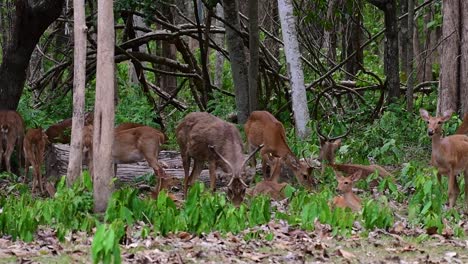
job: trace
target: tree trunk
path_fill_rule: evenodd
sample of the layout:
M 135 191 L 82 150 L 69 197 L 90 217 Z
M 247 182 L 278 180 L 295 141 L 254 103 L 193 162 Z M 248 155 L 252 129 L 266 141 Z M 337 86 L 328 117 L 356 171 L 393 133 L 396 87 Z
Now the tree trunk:
M 278 6 L 284 44 L 284 48 L 290 80 L 292 95 L 292 104 L 294 116 L 296 131 L 297 136 L 303 139 L 310 135 L 306 125 L 309 120 L 309 115 L 307 103 L 307 98 L 304 83 L 303 73 L 300 56 L 301 55 L 297 38 L 296 25 L 293 9 L 292 0 L 278 0 Z
M 461 6 L 460 9 L 461 18 L 460 20 L 462 24 L 460 28 L 461 30 L 461 47 L 460 51 L 461 55 L 460 70 L 460 85 L 458 86 L 459 90 L 459 100 L 456 105 L 459 106 L 459 111 L 462 117 L 463 115 L 468 113 L 468 73 L 467 75 L 468 69 L 468 1 L 464 0 L 459 2 Z
M 406 19 L 402 19 L 400 22 L 399 39 L 399 51 L 401 55 L 400 57 L 402 70 L 403 74 L 403 80 L 401 81 L 406 81 L 409 75 L 408 64 L 409 40 L 410 37 L 408 29 L 409 21 L 409 16 L 407 16 Z M 409 1 L 411 0 L 399 0 L 400 4 L 400 15 L 406 14 L 408 11 L 409 5 Z
M 74 59 L 73 104 L 73 116 L 72 123 L 70 157 L 68 165 L 67 178 L 67 183 L 70 187 L 80 175 L 82 168 L 82 142 L 84 122 L 85 93 L 86 73 L 86 40 L 87 42 L 86 33 L 87 29 L 85 18 L 85 0 L 74 0 L 73 4 L 74 16 Z
M 231 68 L 235 90 L 236 103 L 238 123 L 242 124 L 245 123 L 248 117 L 249 109 L 249 103 L 248 92 L 249 88 L 248 79 L 248 71 L 246 63 L 246 58 L 243 41 L 242 37 L 235 32 L 230 26 L 226 26 L 226 40 L 231 64 Z M 226 22 L 228 23 L 236 29 L 240 31 L 241 30 L 240 21 L 238 13 L 238 0 L 223 0 L 224 13 Z
M 354 52 L 357 54 L 351 58 L 345 65 L 345 69 L 350 74 L 347 76 L 349 80 L 354 80 L 354 76 L 358 73 L 363 63 L 363 50 L 361 49 L 362 25 L 362 21 L 363 21 L 361 12 L 362 8 L 359 3 L 355 2 L 349 12 L 350 12 L 349 17 L 350 17 L 347 21 L 349 31 L 348 31 L 346 52 L 347 56 L 348 56 Z
M 258 90 L 258 86 L 259 54 L 259 37 L 258 4 L 258 0 L 249 0 L 249 38 L 249 53 L 250 57 L 249 64 L 249 110 L 249 114 L 254 111 L 258 109 L 258 96 L 257 98 Z
M 223 84 L 223 73 L 224 57 L 222 53 L 220 52 L 216 52 L 215 59 L 215 65 L 214 78 L 213 82 L 215 87 L 222 88 Z M 218 46 L 224 48 L 225 44 L 224 43 L 224 34 L 216 34 L 214 38 L 214 40 Z M 224 18 L 223 7 L 218 3 L 216 7 L 216 15 L 219 17 Z M 217 20 L 215 25 L 218 27 L 224 27 L 223 23 L 221 21 Z
M 384 56 L 384 66 L 386 77 L 386 85 L 388 92 L 388 101 L 391 102 L 396 98 L 400 97 L 400 89 L 399 66 L 398 26 L 397 13 L 397 9 L 396 0 L 366 0 L 370 3 L 374 5 L 378 8 L 384 12 L 385 28 L 385 39 L 386 37 Z
M 440 38 L 445 40 L 442 44 L 442 51 L 441 53 L 439 91 L 437 113 L 441 114 L 445 111 L 450 110 L 457 111 L 457 102 L 459 101 L 458 92 L 459 84 L 460 46 L 459 32 L 460 26 L 460 9 L 461 7 L 458 0 L 456 1 L 443 1 L 442 11 L 443 13 L 442 38 Z
M 39 39 L 50 24 L 58 18 L 61 12 L 64 1 L 60 0 L 31 1 L 23 0 L 17 0 L 15 3 L 15 8 L 11 24 L 7 25 L 2 25 L 8 36 L 3 36 L 3 59 L 0 68 L 0 104 L 0 109 L 5 110 L 16 110 L 21 96 L 31 55 Z
M 415 77 L 413 63 L 414 54 L 413 50 L 413 46 L 414 22 L 414 0 L 408 0 L 408 16 L 407 22 L 408 27 L 407 38 L 408 36 L 407 43 L 407 52 L 408 56 L 406 61 L 407 63 L 406 70 L 407 68 L 407 90 L 406 94 L 407 104 L 407 109 L 410 114 L 413 110 L 413 95 L 414 81 Z
M 98 42 L 97 59 L 96 82 L 95 112 L 94 119 L 93 148 L 94 188 L 93 192 L 95 212 L 105 212 L 109 199 L 113 190 L 112 178 L 114 173 L 112 161 L 112 148 L 114 136 L 114 82 L 109 80 L 114 80 L 115 76 L 114 51 L 115 40 L 114 39 L 114 27 L 113 4 L 113 0 L 102 0 L 98 2 Z
M 336 21 L 337 20 L 335 14 L 336 5 L 337 0 L 329 0 L 328 3 L 326 19 L 330 22 L 331 26 L 325 28 L 324 37 L 324 43 L 323 45 L 326 51 L 327 56 L 329 60 L 328 62 L 329 66 L 333 67 L 335 62 L 336 62 L 337 57 L 336 56 L 336 49 L 337 41 L 336 30 L 337 28 L 335 24 L 337 24 Z

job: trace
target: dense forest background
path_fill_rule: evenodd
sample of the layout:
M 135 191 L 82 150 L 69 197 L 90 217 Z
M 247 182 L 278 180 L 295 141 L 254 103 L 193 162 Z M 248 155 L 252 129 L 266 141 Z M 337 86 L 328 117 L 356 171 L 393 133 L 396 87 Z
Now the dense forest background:
M 132 122 L 160 129 L 168 137 L 162 148 L 171 173 L 182 171 L 175 131 L 178 124 L 190 112 L 205 111 L 237 125 L 244 143 L 246 139 L 243 125 L 254 110 L 268 110 L 285 126 L 287 144 L 293 153 L 308 162 L 320 156 L 322 139 L 340 138 L 336 153 L 336 164 L 381 165 L 391 177 L 384 178 L 377 172 L 355 183 L 362 200 L 362 210 L 355 212 L 331 206 L 340 178 L 331 167 L 311 168 L 315 186 L 312 190 L 298 185 L 290 172 L 280 171 L 289 184 L 280 191 L 283 201 L 275 202 L 273 197 L 250 197 L 238 208 L 229 203 L 224 193 L 209 193 L 203 184 L 195 184 L 184 200 L 162 191 L 153 201 L 146 193 L 158 180 L 146 174 L 114 187 L 111 153 L 95 155 L 95 164 L 106 166 L 92 182 L 87 171 L 74 185 L 63 178 L 48 179 L 54 190 L 48 194 L 29 192 L 29 185 L 18 182 L 21 175 L 0 173 L 0 234 L 7 238 L 0 242 L 15 246 L 16 240 L 43 242 L 46 236 L 53 237 L 53 248 L 76 261 L 110 262 L 137 259 L 182 262 L 193 260 L 225 261 L 233 256 L 248 261 L 259 261 L 269 257 L 282 262 L 287 252 L 293 261 L 316 260 L 335 263 L 338 258 L 366 262 L 395 260 L 395 253 L 427 252 L 427 256 L 408 256 L 408 260 L 467 261 L 465 237 L 468 233 L 468 224 L 462 201 L 447 209 L 449 182 L 446 176 L 438 182 L 431 158 L 431 142 L 421 108 L 436 116 L 453 111 L 444 121 L 444 135 L 454 134 L 464 118 L 468 121 L 468 2 L 460 0 L 183 0 L 73 0 L 0 0 L 0 110 L 16 110 L 24 119 L 26 128 L 48 127 L 73 116 L 83 129 L 84 112 L 110 118 L 96 118 L 101 138 L 113 142 L 113 125 Z M 81 149 L 72 133 L 70 157 L 77 158 L 74 171 L 81 174 L 81 157 L 71 153 Z M 67 247 L 59 249 L 65 240 L 80 243 L 91 253 L 79 254 Z M 203 240 L 203 247 L 221 255 L 186 253 L 197 247 L 198 240 Z M 154 245 L 160 243 L 174 245 L 178 253 Z M 146 250 L 158 248 L 159 252 L 133 251 L 132 243 Z M 263 182 L 258 170 L 249 186 Z M 355 243 L 379 248 L 379 253 L 373 253 Z M 460 176 L 460 190 L 467 192 L 466 179 Z M 45 159 L 46 174 L 56 165 Z M 259 246 L 275 249 L 266 253 L 258 253 Z M 238 248 L 239 239 L 246 243 L 243 253 Z M 107 61 L 103 59 L 103 47 L 107 48 Z M 104 201 L 99 209 L 95 209 L 97 201 Z M 0 249 L 0 256 L 12 254 Z M 56 151 L 61 149 L 55 145 L 48 145 Z M 326 242 L 322 238 L 340 238 Z M 216 246 L 224 243 L 228 246 L 221 249 Z

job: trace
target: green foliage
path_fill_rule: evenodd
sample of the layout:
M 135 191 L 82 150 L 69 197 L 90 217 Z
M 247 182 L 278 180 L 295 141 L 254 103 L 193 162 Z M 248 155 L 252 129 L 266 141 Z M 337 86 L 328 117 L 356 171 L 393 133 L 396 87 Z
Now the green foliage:
M 386 196 L 381 196 L 379 200 L 377 201 L 372 200 L 368 200 L 364 205 L 362 215 L 365 229 L 371 230 L 375 228 L 379 228 L 386 229 L 392 226 L 394 221 L 393 214 L 391 210 L 388 206 L 388 202 Z
M 122 220 L 117 219 L 109 225 L 107 224 L 102 224 L 98 226 L 92 242 L 91 251 L 92 255 L 93 263 L 121 263 L 120 249 L 119 244 L 120 239 L 124 236 L 125 232 L 125 226 Z

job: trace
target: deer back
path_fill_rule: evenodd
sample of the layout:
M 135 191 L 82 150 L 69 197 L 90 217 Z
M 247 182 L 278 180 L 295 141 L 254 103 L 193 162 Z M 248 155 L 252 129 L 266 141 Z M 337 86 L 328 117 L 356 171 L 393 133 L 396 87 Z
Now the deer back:
M 455 134 L 463 134 L 468 135 L 468 113 L 465 113 L 464 116 L 462 123 L 458 129 L 456 130 Z
M 254 190 L 253 188 L 252 194 L 253 196 L 262 195 L 266 195 L 271 197 L 272 199 L 277 200 L 282 200 L 286 197 L 282 191 L 287 184 L 288 183 L 279 183 L 275 181 L 269 181 L 265 180 L 256 184 Z

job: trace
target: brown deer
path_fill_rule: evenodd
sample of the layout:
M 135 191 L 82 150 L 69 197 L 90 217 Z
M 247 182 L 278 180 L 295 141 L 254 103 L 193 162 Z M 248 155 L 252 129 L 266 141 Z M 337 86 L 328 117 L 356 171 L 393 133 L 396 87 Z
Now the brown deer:
M 70 142 L 70 132 L 72 124 L 72 118 L 69 118 L 50 126 L 51 127 L 47 128 L 45 132 L 48 137 L 49 142 L 52 143 L 56 143 L 69 144 Z M 92 125 L 93 123 L 94 116 L 93 112 L 87 112 L 85 115 L 85 126 Z
M 27 177 L 30 165 L 34 166 L 33 167 L 33 176 L 32 191 L 33 193 L 37 185 L 39 185 L 40 192 L 44 192 L 43 187 L 42 178 L 41 167 L 44 162 L 44 158 L 45 148 L 48 141 L 47 136 L 41 128 L 36 128 L 34 129 L 29 129 L 26 133 L 24 140 L 23 147 L 25 158 L 25 177 Z
M 353 211 L 361 211 L 361 199 L 357 195 L 353 193 L 352 189 L 355 182 L 359 180 L 361 176 L 361 172 L 360 170 L 347 177 L 343 177 L 340 172 L 336 172 L 336 178 L 338 183 L 336 191 L 342 194 L 333 198 L 333 202 L 334 206 L 342 208 L 349 208 Z
M 282 191 L 287 184 L 286 182 L 280 183 L 276 181 L 263 180 L 263 181 L 257 183 L 252 191 L 252 196 L 262 195 L 266 195 L 271 197 L 272 199 L 277 200 L 281 200 L 285 199 L 285 195 Z
M 431 162 L 438 170 L 438 180 L 441 181 L 441 175 L 447 175 L 449 178 L 448 189 L 449 203 L 449 207 L 453 207 L 455 205 L 458 195 L 460 192 L 456 177 L 459 173 L 463 172 L 465 181 L 468 182 L 468 136 L 464 135 L 455 135 L 444 137 L 442 135 L 442 127 L 445 122 L 450 119 L 453 111 L 445 111 L 442 116 L 431 117 L 426 109 L 420 109 L 420 114 L 422 119 L 427 122 L 428 130 L 427 129 L 428 134 L 432 139 L 432 147 Z M 465 206 L 468 211 L 468 184 L 465 184 Z
M 22 117 L 16 111 L 8 110 L 1 110 L 0 113 L 0 170 L 2 167 L 2 162 L 4 162 L 6 170 L 11 173 L 11 168 L 10 159 L 14 149 L 17 145 L 18 161 L 19 168 L 23 167 L 22 166 L 23 154 L 22 155 L 23 150 L 24 126 L 24 122 Z
M 465 113 L 462 123 L 458 129 L 456 130 L 455 134 L 463 134 L 468 135 L 468 113 Z
M 165 140 L 164 134 L 158 130 L 147 126 L 141 126 L 121 131 L 114 134 L 114 142 L 112 152 L 114 167 L 114 171 L 116 172 L 118 164 L 134 163 L 142 160 L 146 160 L 151 168 L 153 168 L 155 175 L 164 178 L 165 174 L 163 169 L 158 161 L 158 156 L 160 148 L 160 144 Z M 86 126 L 83 132 L 83 149 L 84 155 L 91 173 L 92 175 L 93 168 L 92 164 L 93 128 L 92 126 Z M 160 180 L 157 190 L 159 191 L 162 185 Z
M 122 131 L 138 127 L 145 126 L 145 125 L 137 123 L 129 122 L 124 122 L 115 127 L 114 132 L 114 133 L 118 133 Z M 160 132 L 164 137 L 164 141 L 160 143 L 165 143 L 168 139 L 167 135 L 161 131 Z
M 247 158 L 244 157 L 242 140 L 239 131 L 234 125 L 224 121 L 217 117 L 205 112 L 194 112 L 187 115 L 176 128 L 176 135 L 177 141 L 180 147 L 185 176 L 184 183 L 184 194 L 186 198 L 188 189 L 200 175 L 205 161 L 209 162 L 210 187 L 213 192 L 216 187 L 216 168 L 221 167 L 223 171 L 233 173 L 228 185 L 227 196 L 235 205 L 239 205 L 243 201 L 247 185 L 244 181 L 245 177 L 246 162 L 262 147 L 260 146 L 249 154 Z M 192 171 L 189 176 L 190 163 L 193 158 L 194 163 Z
M 263 144 L 264 146 L 260 152 L 262 160 L 262 170 L 264 178 L 273 181 L 278 181 L 279 173 L 281 164 L 284 163 L 291 168 L 299 183 L 308 187 L 312 187 L 313 181 L 311 174 L 312 170 L 312 166 L 307 163 L 307 159 L 303 158 L 305 162 L 301 162 L 294 154 L 289 147 L 286 140 L 285 130 L 282 123 L 275 118 L 272 114 L 266 111 L 253 111 L 244 126 L 245 131 L 247 138 L 248 148 L 251 150 Z M 270 177 L 267 176 L 267 164 L 271 168 L 270 173 Z M 252 161 L 253 166 L 256 165 L 255 157 Z

